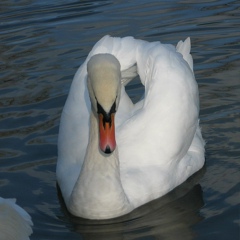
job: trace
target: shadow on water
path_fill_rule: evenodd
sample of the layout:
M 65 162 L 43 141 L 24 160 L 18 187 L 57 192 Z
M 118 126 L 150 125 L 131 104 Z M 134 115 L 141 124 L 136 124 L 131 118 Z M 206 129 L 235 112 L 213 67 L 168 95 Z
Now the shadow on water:
M 201 185 L 197 182 L 203 177 L 206 169 L 204 167 L 185 182 L 166 195 L 142 206 L 136 209 L 130 213 L 124 216 L 107 220 L 89 220 L 73 216 L 68 211 L 62 197 L 60 189 L 58 187 L 58 196 L 63 214 L 62 219 L 65 223 L 66 227 L 71 231 L 79 233 L 84 239 L 140 239 L 146 237 L 166 239 L 192 239 L 195 233 L 191 232 L 191 226 L 202 220 L 198 210 L 204 205 Z

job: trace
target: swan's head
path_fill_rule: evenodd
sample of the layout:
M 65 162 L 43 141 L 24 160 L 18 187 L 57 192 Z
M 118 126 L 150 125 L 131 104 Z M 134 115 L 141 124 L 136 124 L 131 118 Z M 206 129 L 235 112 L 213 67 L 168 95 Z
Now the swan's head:
M 117 110 L 120 95 L 121 83 L 121 77 L 120 64 L 118 60 L 113 55 L 109 54 L 99 54 L 92 56 L 87 65 L 88 77 L 88 89 L 90 98 L 92 105 L 92 111 L 98 116 L 99 126 L 99 145 L 101 150 L 105 153 L 109 153 L 113 152 L 116 146 L 115 133 L 114 117 Z

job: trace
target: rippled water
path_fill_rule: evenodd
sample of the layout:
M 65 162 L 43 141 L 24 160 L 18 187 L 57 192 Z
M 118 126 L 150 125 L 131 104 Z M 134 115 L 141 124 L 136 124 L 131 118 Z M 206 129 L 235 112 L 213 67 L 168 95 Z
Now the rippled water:
M 30 239 L 170 239 L 239 239 L 240 165 L 239 161 L 240 151 L 239 137 L 240 55 L 240 1 L 161 1 L 136 0 L 130 1 L 117 0 L 101 1 L 48 1 L 40 0 L 30 1 L 24 0 L 16 1 L 2 0 L 0 4 L 0 72 L 0 196 L 8 198 L 15 197 L 20 205 L 30 213 L 34 222 L 34 233 Z M 195 72 L 199 87 L 201 106 L 200 116 L 203 135 L 207 142 L 206 151 L 206 165 L 202 170 L 177 189 L 164 197 L 146 205 L 126 216 L 119 219 L 102 222 L 90 221 L 70 216 L 66 210 L 57 190 L 55 172 L 57 153 L 57 139 L 60 115 L 74 74 L 94 44 L 105 34 L 122 37 L 129 35 L 150 41 L 176 44 L 180 40 L 190 36 L 192 41 L 192 53 L 195 65 Z M 135 101 L 143 90 L 141 86 L 135 83 L 129 87 L 129 94 Z

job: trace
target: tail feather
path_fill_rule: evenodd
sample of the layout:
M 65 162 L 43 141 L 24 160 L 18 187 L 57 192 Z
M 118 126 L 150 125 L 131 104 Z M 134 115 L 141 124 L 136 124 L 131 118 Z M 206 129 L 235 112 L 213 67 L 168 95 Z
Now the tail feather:
M 179 41 L 176 47 L 177 52 L 181 53 L 182 54 L 184 59 L 188 64 L 192 71 L 193 71 L 193 61 L 192 57 L 190 53 L 191 49 L 191 41 L 189 36 L 183 43 L 183 41 Z

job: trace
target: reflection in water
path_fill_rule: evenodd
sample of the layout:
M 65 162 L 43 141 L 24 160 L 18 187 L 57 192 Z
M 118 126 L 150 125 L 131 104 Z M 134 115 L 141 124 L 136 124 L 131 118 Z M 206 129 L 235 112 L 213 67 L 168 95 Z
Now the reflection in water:
M 58 194 L 62 209 L 66 219 L 71 223 L 71 230 L 79 233 L 85 239 L 132 239 L 147 237 L 159 239 L 192 239 L 194 233 L 191 232 L 191 226 L 200 221 L 202 218 L 199 214 L 199 209 L 204 205 L 201 186 L 198 183 L 199 179 L 204 175 L 205 167 L 191 177 L 184 183 L 163 197 L 162 197 L 140 207 L 127 215 L 117 218 L 109 220 L 103 220 L 99 221 L 95 220 L 89 220 L 72 216 L 67 210 L 58 187 Z

